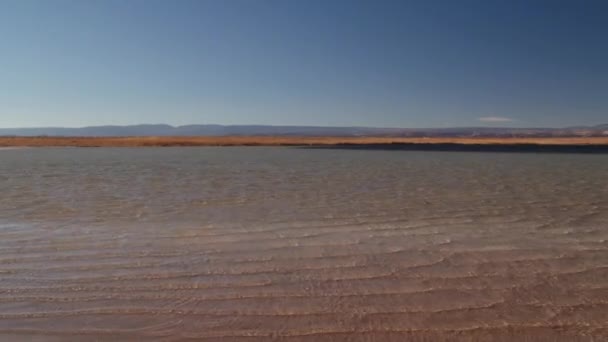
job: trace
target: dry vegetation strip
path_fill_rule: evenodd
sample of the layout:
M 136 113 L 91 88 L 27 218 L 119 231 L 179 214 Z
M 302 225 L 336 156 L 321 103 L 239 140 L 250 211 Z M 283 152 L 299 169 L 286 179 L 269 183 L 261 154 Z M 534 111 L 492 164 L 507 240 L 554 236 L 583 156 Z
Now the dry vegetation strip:
M 351 144 L 356 145 L 395 144 L 458 144 L 469 145 L 473 144 L 492 145 L 510 145 L 527 144 L 550 145 L 608 145 L 608 137 L 533 138 L 441 138 L 437 137 L 429 138 L 377 137 L 295 137 L 261 136 L 228 136 L 224 137 L 0 137 L 0 147 L 114 147 L 178 146 L 311 146 L 325 146 Z

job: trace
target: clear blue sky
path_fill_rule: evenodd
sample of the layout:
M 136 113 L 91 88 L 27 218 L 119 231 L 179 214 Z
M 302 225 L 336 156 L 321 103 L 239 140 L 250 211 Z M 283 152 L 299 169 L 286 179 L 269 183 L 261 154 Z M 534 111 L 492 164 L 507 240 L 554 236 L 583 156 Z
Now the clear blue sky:
M 0 0 L 0 127 L 51 126 L 76 126 L 109 124 L 166 123 L 176 125 L 198 123 L 238 124 L 339 125 L 430 127 L 485 125 L 531 126 L 559 126 L 608 123 L 608 1 L 512 0 L 379 1 L 335 0 L 194 0 L 106 0 L 102 1 L 22 0 Z

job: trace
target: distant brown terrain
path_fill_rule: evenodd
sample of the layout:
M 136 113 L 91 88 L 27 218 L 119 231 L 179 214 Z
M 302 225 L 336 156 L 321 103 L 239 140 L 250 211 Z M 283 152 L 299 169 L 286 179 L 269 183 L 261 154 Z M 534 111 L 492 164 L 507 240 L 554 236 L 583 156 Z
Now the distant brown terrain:
M 308 137 L 286 136 L 238 136 L 204 137 L 197 137 L 0 137 L 0 147 L 149 147 L 192 146 L 317 146 L 321 147 L 342 146 L 423 145 L 496 145 L 500 146 L 509 145 L 578 146 L 608 146 L 608 137 L 535 137 L 525 138 L 515 137 L 511 138 L 497 137 L 432 137 L 428 138 L 394 137 Z

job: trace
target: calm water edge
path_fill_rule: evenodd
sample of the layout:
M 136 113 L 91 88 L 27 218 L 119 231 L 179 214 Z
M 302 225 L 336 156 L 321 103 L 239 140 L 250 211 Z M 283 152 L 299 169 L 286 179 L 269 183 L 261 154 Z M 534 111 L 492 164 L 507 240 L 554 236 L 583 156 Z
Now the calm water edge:
M 608 341 L 608 155 L 380 151 L 249 147 L 245 148 L 187 148 L 91 149 L 69 148 L 13 149 L 0 151 L 0 340 L 8 341 L 324 341 Z

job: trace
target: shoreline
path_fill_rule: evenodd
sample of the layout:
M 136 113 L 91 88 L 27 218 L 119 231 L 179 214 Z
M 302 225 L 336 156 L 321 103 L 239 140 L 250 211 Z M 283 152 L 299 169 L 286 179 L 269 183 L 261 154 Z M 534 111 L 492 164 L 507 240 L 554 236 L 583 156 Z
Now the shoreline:
M 0 137 L 0 149 L 7 149 L 39 147 L 192 147 L 243 147 L 248 146 L 289 147 L 319 149 L 380 150 L 438 151 L 487 152 L 521 152 L 586 153 L 608 153 L 608 137 L 489 137 L 331 137 L 273 136 L 224 136 L 214 137 L 204 136 L 190 137 L 151 136 L 147 137 Z
M 604 137 L 350 137 L 328 136 L 196 136 L 189 137 L 167 136 L 154 136 L 96 137 L 48 137 L 0 136 L 0 148 L 11 147 L 45 147 L 62 146 L 85 147 L 116 147 L 175 146 L 308 146 L 312 145 L 327 146 L 354 145 L 379 145 L 422 144 L 429 145 L 442 144 L 467 145 L 540 145 L 585 146 L 593 145 L 598 146 L 608 145 L 608 136 Z

